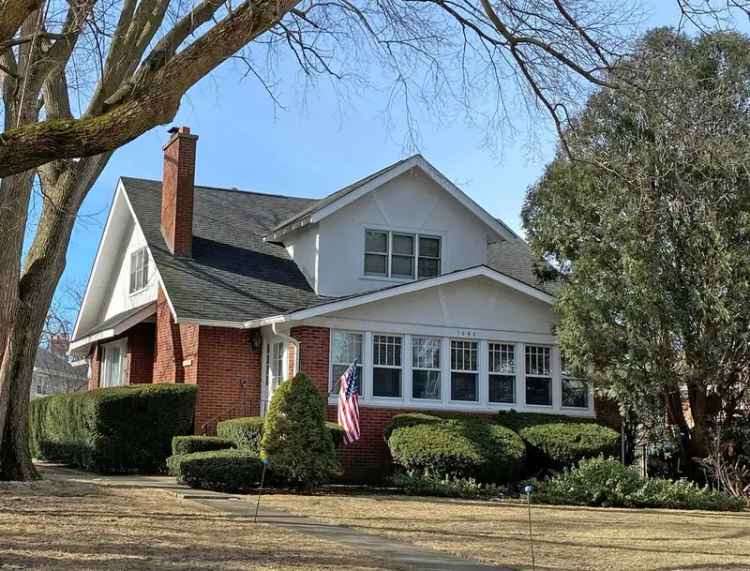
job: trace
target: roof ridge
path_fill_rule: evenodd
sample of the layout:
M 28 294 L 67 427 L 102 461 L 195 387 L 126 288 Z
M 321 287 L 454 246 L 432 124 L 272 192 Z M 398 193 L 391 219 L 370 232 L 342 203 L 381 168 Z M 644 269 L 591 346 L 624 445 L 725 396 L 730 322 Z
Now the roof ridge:
M 322 200 L 319 198 L 303 197 L 286 195 L 275 193 L 269 193 L 251 190 L 245 190 L 238 188 L 229 188 L 198 184 L 194 184 L 194 188 L 197 189 L 214 190 L 224 192 L 233 192 L 237 193 L 259 195 L 259 196 L 301 200 L 315 201 Z M 137 177 L 121 176 L 121 180 L 129 180 L 152 183 L 161 184 L 161 180 Z

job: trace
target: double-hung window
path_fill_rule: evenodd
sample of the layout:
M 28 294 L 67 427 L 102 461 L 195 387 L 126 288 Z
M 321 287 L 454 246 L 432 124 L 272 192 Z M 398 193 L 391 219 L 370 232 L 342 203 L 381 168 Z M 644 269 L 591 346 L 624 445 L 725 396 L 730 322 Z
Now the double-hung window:
M 402 393 L 402 337 L 394 335 L 386 335 L 374 334 L 373 339 L 373 397 L 401 397 Z
M 133 293 L 146 287 L 148 280 L 148 252 L 146 247 L 143 247 L 131 253 L 130 258 L 130 271 L 129 292 Z
M 489 359 L 488 367 L 489 377 L 489 402 L 494 403 L 515 403 L 515 379 L 516 373 L 515 346 L 511 344 L 497 343 L 488 343 Z
M 551 363 L 551 348 L 546 346 L 526 345 L 525 350 L 526 378 L 525 376 L 526 394 L 526 405 L 552 406 L 552 397 L 551 390 L 552 386 Z
M 339 390 L 339 381 L 341 377 L 355 360 L 357 361 L 358 394 L 362 395 L 362 354 L 363 334 L 358 332 L 334 331 L 332 338 L 330 390 L 332 394 L 337 394 Z
M 478 342 L 473 341 L 451 340 L 451 400 L 456 401 L 471 401 L 476 402 L 478 399 Z
M 364 273 L 368 276 L 376 276 L 400 279 L 428 278 L 440 275 L 441 265 L 441 237 L 368 229 L 365 234 Z
M 441 339 L 434 337 L 412 337 L 412 399 L 425 399 L 440 400 L 441 396 L 440 359 L 440 351 Z
M 588 408 L 589 393 L 587 381 L 581 377 L 575 376 L 565 358 L 563 357 L 561 361 L 562 367 L 561 377 L 562 385 L 562 406 L 573 408 Z
M 101 379 L 101 387 L 107 387 L 118 386 L 123 384 L 123 364 L 128 340 L 124 339 L 102 345 L 103 353 L 101 361 L 102 372 Z

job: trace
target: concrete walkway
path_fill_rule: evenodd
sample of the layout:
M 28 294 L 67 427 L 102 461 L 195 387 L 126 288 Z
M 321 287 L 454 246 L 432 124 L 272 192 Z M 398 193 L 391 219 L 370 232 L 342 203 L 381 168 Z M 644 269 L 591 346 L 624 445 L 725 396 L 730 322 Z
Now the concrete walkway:
M 362 532 L 347 526 L 329 524 L 307 517 L 264 508 L 262 500 L 257 522 L 273 525 L 344 545 L 360 553 L 364 557 L 371 556 L 387 561 L 390 569 L 422 571 L 511 571 L 510 569 L 487 565 L 456 557 L 446 553 Z M 194 490 L 176 483 L 175 478 L 158 476 L 102 476 L 44 463 L 38 465 L 45 477 L 54 480 L 65 480 L 86 482 L 105 486 L 151 488 L 173 492 L 177 500 L 192 502 L 217 511 L 247 517 L 254 517 L 256 504 L 252 496 L 241 496 L 201 490 Z

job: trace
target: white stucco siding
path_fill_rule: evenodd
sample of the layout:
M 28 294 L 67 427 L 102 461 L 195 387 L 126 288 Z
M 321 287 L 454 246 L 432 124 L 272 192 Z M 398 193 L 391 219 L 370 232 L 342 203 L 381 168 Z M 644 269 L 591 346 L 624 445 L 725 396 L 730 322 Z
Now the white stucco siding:
M 148 274 L 148 281 L 145 287 L 131 294 L 129 290 L 131 257 L 132 253 L 146 246 L 146 240 L 138 227 L 130 219 L 129 228 L 126 232 L 116 254 L 119 258 L 116 268 L 116 272 L 113 272 L 110 292 L 101 319 L 107 319 L 117 314 L 139 306 L 150 301 L 156 301 L 158 293 L 156 271 L 153 260 L 149 253 Z
M 417 169 L 412 169 L 322 220 L 318 225 L 319 245 L 319 293 L 326 295 L 344 295 L 376 289 L 400 281 L 364 276 L 364 245 L 366 228 L 436 235 L 441 237 L 442 250 L 441 259 L 442 273 L 486 263 L 488 228 L 473 214 L 431 179 Z
M 437 328 L 444 330 L 443 334 L 459 336 L 458 330 L 480 331 L 483 336 L 491 335 L 495 331 L 497 338 L 530 335 L 547 338 L 548 342 L 553 340 L 553 330 L 558 321 L 558 317 L 550 305 L 485 278 L 478 277 L 469 280 L 438 286 L 421 291 L 344 310 L 331 314 L 328 318 L 339 320 L 343 326 L 346 322 L 365 322 L 374 328 L 381 324 L 390 331 L 401 328 L 406 332 L 418 331 L 420 327 Z
M 289 255 L 295 262 L 306 278 L 311 287 L 317 292 L 318 284 L 318 224 L 311 224 L 285 238 L 284 243 Z

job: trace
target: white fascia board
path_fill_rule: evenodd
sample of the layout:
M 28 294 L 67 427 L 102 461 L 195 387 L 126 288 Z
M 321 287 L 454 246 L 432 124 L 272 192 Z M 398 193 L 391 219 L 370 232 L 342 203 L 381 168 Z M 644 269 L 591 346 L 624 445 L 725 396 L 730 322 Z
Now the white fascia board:
M 238 321 L 228 321 L 204 319 L 190 319 L 188 318 L 184 319 L 175 319 L 175 324 L 190 324 L 215 327 L 238 328 L 240 329 L 247 328 L 246 322 Z
M 487 225 L 491 229 L 502 238 L 506 240 L 520 239 L 510 228 L 493 217 L 439 171 L 420 155 L 416 155 L 397 167 L 390 170 L 342 197 L 338 200 L 315 212 L 311 215 L 310 222 L 317 223 L 344 207 L 352 203 L 411 169 L 417 167 L 448 193 Z
M 113 337 L 121 334 L 140 322 L 154 314 L 156 310 L 156 302 L 153 302 L 127 319 L 111 328 L 104 330 L 82 338 L 70 343 L 68 353 L 80 348 L 91 344 L 97 341 Z
M 123 191 L 123 195 L 132 217 L 134 221 L 134 225 L 140 233 L 153 261 L 154 257 L 150 250 L 150 246 L 136 215 L 128 196 L 126 192 Z M 158 266 L 154 260 L 153 265 L 161 287 L 162 292 L 163 291 L 171 312 L 176 324 L 177 322 L 177 315 L 173 304 L 159 271 Z M 157 293 L 157 300 L 158 298 L 158 291 Z
M 91 271 L 89 275 L 83 300 L 77 316 L 73 332 L 72 339 L 75 340 L 77 336 L 80 324 L 81 317 L 84 313 L 84 309 L 89 299 L 93 278 L 96 272 L 102 256 L 102 251 L 108 235 L 111 230 L 111 225 L 115 208 L 114 207 L 117 201 L 117 198 L 120 193 L 124 194 L 124 190 L 121 179 L 117 183 L 116 191 L 111 203 L 104 229 L 97 248 L 97 251 Z
M 381 290 L 338 301 L 327 303 L 308 309 L 301 310 L 293 313 L 255 320 L 245 322 L 245 327 L 256 327 L 289 321 L 298 321 L 307 319 L 409 293 L 417 292 L 429 288 L 456 282 L 475 277 L 482 276 L 504 285 L 550 305 L 554 304 L 555 298 L 548 294 L 511 277 L 485 266 L 478 266 L 458 271 L 431 279 L 415 281 Z

